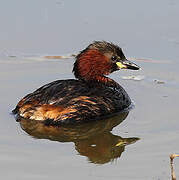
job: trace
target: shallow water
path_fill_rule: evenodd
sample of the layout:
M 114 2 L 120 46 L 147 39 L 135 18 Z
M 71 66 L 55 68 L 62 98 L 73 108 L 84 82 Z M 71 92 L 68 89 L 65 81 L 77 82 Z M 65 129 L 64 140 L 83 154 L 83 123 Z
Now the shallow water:
M 179 153 L 178 103 L 179 97 L 179 50 L 179 26 L 178 22 L 179 12 L 179 2 L 175 0 L 144 1 L 140 0 L 130 1 L 70 1 L 15 1 L 0 1 L 0 18 L 1 22 L 0 39 L 0 80 L 1 84 L 0 93 L 0 112 L 1 118 L 0 135 L 0 174 L 2 178 L 7 180 L 14 179 L 66 179 L 118 179 L 128 180 L 159 179 L 170 179 L 169 154 L 174 153 Z M 121 45 L 127 57 L 158 59 L 154 62 L 134 61 L 142 67 L 142 71 L 126 71 L 116 72 L 110 75 L 126 89 L 135 104 L 135 108 L 127 114 L 111 120 L 87 125 L 82 127 L 72 128 L 70 132 L 64 128 L 59 135 L 55 129 L 48 130 L 41 127 L 40 131 L 32 121 L 30 130 L 28 122 L 23 121 L 20 125 L 10 113 L 20 98 L 44 84 L 57 79 L 73 78 L 71 71 L 74 59 L 54 60 L 47 60 L 40 57 L 44 55 L 62 55 L 75 53 L 83 49 L 93 40 L 107 40 Z M 145 77 L 139 81 L 123 79 L 129 75 Z M 179 177 L 179 162 L 177 158 L 174 160 L 176 177 Z

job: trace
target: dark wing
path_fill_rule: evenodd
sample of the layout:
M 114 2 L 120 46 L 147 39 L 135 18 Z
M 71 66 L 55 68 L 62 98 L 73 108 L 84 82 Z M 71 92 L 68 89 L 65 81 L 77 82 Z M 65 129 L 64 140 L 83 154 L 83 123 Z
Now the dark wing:
M 94 120 L 116 113 L 129 106 L 131 102 L 130 99 L 125 91 L 122 87 L 117 90 L 112 89 L 107 87 L 91 88 L 87 86 L 84 82 L 76 80 L 58 80 L 43 86 L 31 93 L 24 97 L 17 105 L 13 112 L 16 113 L 22 117 L 27 118 L 46 121 L 47 124 L 59 124 L 63 123 L 67 124 L 71 123 L 75 123 L 83 121 L 89 121 Z

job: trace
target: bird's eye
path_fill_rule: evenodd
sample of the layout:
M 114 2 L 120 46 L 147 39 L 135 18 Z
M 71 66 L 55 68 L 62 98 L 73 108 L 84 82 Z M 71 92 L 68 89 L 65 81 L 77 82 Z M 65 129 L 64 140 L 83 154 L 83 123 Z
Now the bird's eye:
M 117 60 L 117 56 L 112 56 L 111 59 L 113 61 Z

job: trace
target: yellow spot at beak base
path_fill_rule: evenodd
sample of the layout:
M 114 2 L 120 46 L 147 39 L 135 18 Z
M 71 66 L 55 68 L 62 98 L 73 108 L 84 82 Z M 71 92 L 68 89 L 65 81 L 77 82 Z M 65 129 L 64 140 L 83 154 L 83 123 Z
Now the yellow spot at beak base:
M 125 142 L 121 141 L 122 142 L 118 142 L 115 146 L 121 146 L 125 144 Z
M 127 68 L 128 67 L 120 62 L 117 62 L 116 65 L 121 69 Z

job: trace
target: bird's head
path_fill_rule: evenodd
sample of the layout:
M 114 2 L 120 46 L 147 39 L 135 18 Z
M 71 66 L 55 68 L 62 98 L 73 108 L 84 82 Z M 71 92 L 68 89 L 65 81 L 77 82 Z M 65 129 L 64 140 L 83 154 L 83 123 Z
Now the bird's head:
M 73 70 L 74 74 L 77 79 L 81 79 L 87 81 L 96 79 L 96 77 L 101 76 L 107 75 L 115 71 L 122 69 L 127 69 L 138 70 L 139 66 L 128 60 L 126 58 L 122 50 L 119 46 L 113 44 L 105 41 L 95 41 L 82 51 L 76 56 L 76 61 L 75 61 Z

